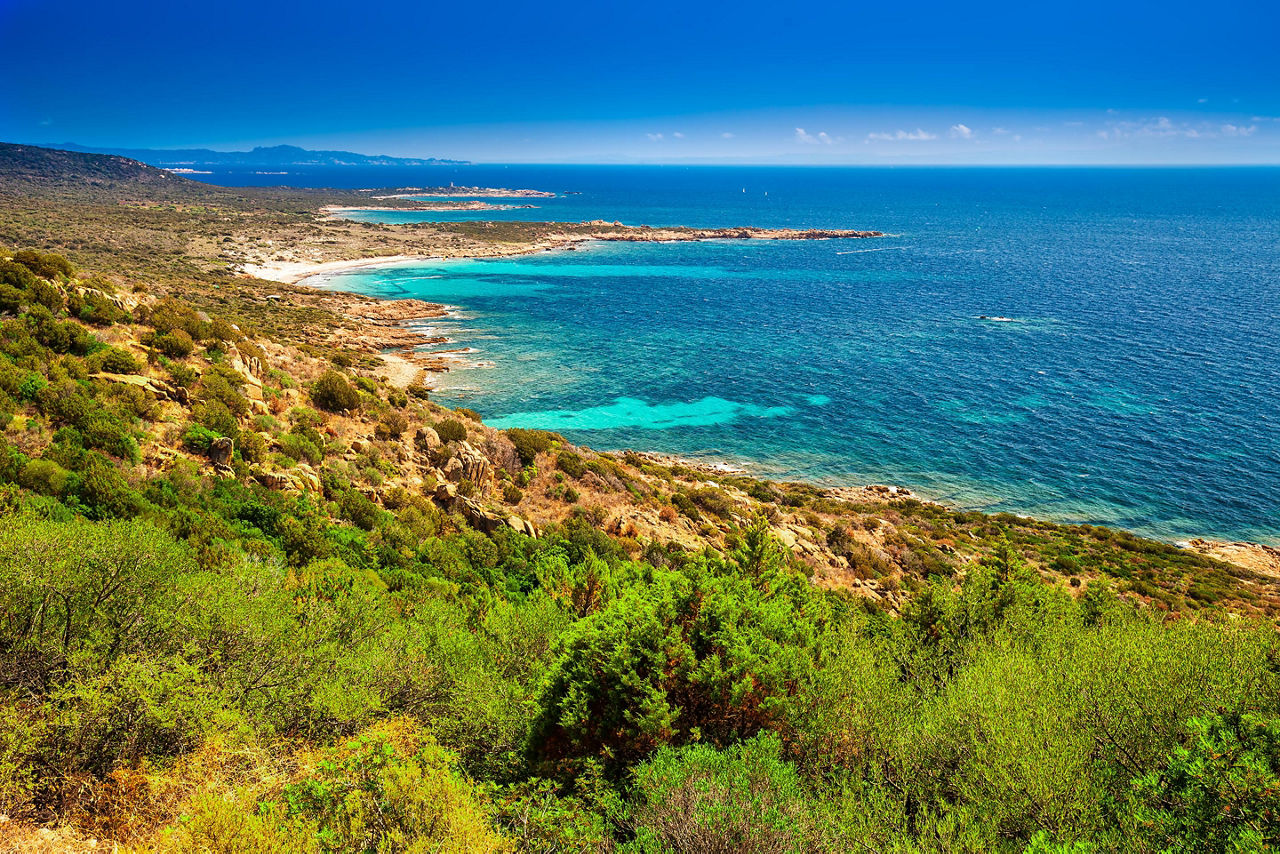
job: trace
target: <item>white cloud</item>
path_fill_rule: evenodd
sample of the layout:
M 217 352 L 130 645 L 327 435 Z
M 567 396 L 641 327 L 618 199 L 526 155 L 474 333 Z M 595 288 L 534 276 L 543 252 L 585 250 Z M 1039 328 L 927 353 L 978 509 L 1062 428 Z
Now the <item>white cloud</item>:
M 661 133 L 647 133 L 646 136 L 651 141 L 658 141 L 663 139 L 664 135 Z
M 1209 99 L 1207 98 L 1202 97 L 1197 100 L 1197 103 L 1201 104 L 1205 104 L 1207 103 Z
M 722 139 L 731 139 L 735 137 L 734 133 L 726 131 L 721 133 L 720 135 Z
M 992 129 L 992 133 L 998 135 L 1006 135 L 1010 133 L 1010 131 L 1003 127 L 995 127 Z
M 1122 139 L 1139 137 L 1158 138 L 1178 138 L 1195 139 L 1225 137 L 1240 137 L 1249 136 L 1256 132 L 1257 124 L 1243 125 L 1228 123 L 1214 126 L 1204 121 L 1194 125 L 1186 122 L 1176 122 L 1167 117 L 1160 116 L 1152 118 L 1131 121 L 1109 122 L 1106 129 L 1098 133 L 1101 138 Z
M 685 138 L 685 134 L 681 132 L 674 132 L 672 135 L 674 138 L 681 139 Z
M 886 141 L 923 141 L 936 139 L 937 135 L 925 131 L 922 129 L 918 128 L 914 131 L 906 131 L 900 129 L 893 133 L 868 133 L 867 140 Z
M 961 123 L 957 123 L 951 127 L 948 133 L 951 138 L 971 139 L 974 133 L 972 129 Z

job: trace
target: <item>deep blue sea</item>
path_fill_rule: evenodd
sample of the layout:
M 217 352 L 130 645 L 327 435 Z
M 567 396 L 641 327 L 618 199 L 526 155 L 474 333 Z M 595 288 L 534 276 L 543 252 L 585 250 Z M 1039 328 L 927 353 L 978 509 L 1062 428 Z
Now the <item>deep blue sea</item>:
M 874 240 L 607 244 L 504 260 L 431 262 L 330 276 L 324 286 L 391 297 L 412 296 L 457 306 L 455 316 L 436 324 L 453 342 L 438 349 L 468 348 L 433 399 L 476 409 L 494 426 L 546 427 L 597 449 L 639 448 L 732 461 L 765 476 L 830 483 L 892 482 L 957 506 L 1119 526 L 1172 541 L 1200 535 L 1280 543 L 1280 169 L 1112 169 L 597 167 L 472 166 L 413 170 L 315 170 L 290 176 L 206 175 L 219 183 L 276 183 L 359 187 L 443 184 L 526 187 L 559 193 L 535 209 L 463 214 L 365 214 L 388 223 L 418 216 L 621 221 L 628 224 L 745 225 L 876 229 L 893 235 Z

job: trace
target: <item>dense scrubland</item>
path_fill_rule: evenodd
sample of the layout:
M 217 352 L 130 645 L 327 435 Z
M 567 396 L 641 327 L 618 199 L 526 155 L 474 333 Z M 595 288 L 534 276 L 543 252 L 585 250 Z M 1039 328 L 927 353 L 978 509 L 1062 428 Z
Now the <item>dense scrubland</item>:
M 1280 834 L 1280 654 L 1273 580 L 1123 532 L 958 511 L 907 499 L 841 497 L 816 487 L 709 475 L 635 455 L 600 455 L 545 432 L 489 430 L 475 413 L 439 408 L 423 387 L 394 388 L 379 378 L 377 357 L 287 335 L 317 318 L 256 300 L 254 284 L 133 267 L 83 269 L 42 249 L 0 252 L 0 847 L 6 850 L 679 852 L 974 851 L 1269 851 Z

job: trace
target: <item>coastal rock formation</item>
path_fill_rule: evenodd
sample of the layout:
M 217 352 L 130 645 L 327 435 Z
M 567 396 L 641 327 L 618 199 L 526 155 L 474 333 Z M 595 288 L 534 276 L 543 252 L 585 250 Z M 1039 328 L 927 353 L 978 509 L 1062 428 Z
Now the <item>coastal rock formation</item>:
M 1228 542 L 1214 541 L 1197 538 L 1189 541 L 1186 546 L 1191 550 L 1253 571 L 1272 578 L 1280 578 L 1280 548 L 1257 543 L 1245 542 Z
M 466 441 L 458 442 L 457 454 L 448 462 L 450 466 L 458 462 L 461 476 L 471 482 L 481 496 L 488 496 L 493 491 L 493 470 L 489 459 L 482 453 Z

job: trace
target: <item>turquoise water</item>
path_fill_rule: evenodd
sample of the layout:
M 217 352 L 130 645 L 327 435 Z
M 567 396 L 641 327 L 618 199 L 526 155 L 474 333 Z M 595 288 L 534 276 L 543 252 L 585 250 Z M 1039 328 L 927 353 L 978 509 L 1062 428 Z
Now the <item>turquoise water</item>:
M 329 277 L 326 286 L 386 296 L 413 296 L 456 306 L 455 316 L 434 324 L 453 340 L 439 349 L 468 348 L 434 398 L 479 410 L 493 426 L 546 427 L 597 449 L 633 447 L 734 461 L 766 476 L 831 483 L 889 482 L 960 506 L 1114 525 L 1172 540 L 1198 535 L 1280 542 L 1280 170 L 713 169 L 515 167 L 466 177 L 467 182 L 582 192 L 536 202 L 540 209 L 490 212 L 484 218 L 621 220 L 625 223 L 853 227 L 891 232 L 877 240 L 607 244 L 504 260 L 433 262 L 359 271 Z

